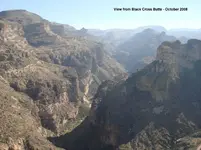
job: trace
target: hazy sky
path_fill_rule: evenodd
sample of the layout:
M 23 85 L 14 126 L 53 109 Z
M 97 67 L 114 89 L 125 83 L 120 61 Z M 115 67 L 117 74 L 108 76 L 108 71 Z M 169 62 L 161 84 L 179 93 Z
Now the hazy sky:
M 48 20 L 71 25 L 77 28 L 85 27 L 86 28 L 98 28 L 102 29 L 115 28 L 135 28 L 140 26 L 151 25 L 161 25 L 167 28 L 201 28 L 201 0 L 0 0 L 0 11 L 12 9 L 24 9 L 38 14 L 44 18 Z M 171 8 L 176 7 L 187 7 L 189 11 L 185 12 L 175 12 L 171 11 L 167 12 L 158 12 L 138 11 L 140 12 L 132 11 L 124 11 L 118 12 L 112 9 L 116 7 L 125 7 L 132 8 L 130 7 L 140 8 L 144 7 L 148 8 L 159 7 L 165 8 L 167 7 Z

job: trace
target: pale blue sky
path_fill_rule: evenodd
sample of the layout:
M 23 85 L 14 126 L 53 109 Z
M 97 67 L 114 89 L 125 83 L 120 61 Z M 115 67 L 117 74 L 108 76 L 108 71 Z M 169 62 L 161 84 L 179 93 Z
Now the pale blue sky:
M 151 25 L 162 25 L 168 29 L 173 28 L 201 28 L 201 4 L 200 0 L 142 0 L 0 0 L 0 11 L 12 9 L 24 9 L 38 14 L 44 18 L 48 20 L 71 25 L 77 28 L 85 27 L 86 28 L 98 28 L 102 29 L 115 28 L 135 28 L 140 26 Z M 131 12 L 117 12 L 112 9 L 115 7 L 133 7 L 137 8 L 142 7 L 163 7 L 161 8 L 170 7 L 188 7 L 188 12 Z

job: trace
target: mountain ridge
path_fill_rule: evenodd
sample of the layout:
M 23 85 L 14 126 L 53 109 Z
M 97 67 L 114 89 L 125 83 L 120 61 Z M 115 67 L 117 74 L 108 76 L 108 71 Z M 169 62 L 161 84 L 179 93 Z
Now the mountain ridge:
M 201 113 L 199 108 L 200 104 L 199 96 L 200 84 L 199 80 L 200 76 L 200 59 L 201 49 L 200 40 L 189 40 L 187 44 L 182 44 L 178 41 L 172 42 L 165 42 L 160 45 L 158 49 L 157 59 L 140 71 L 133 74 L 124 82 L 117 83 L 113 82 L 106 82 L 101 85 L 94 98 L 91 110 L 89 115 L 83 122 L 83 123 L 70 133 L 52 140 L 59 146 L 65 148 L 66 146 L 73 150 L 76 150 L 82 148 L 89 149 L 106 149 L 110 150 L 114 149 L 130 149 L 149 150 L 153 149 L 160 150 L 176 150 L 184 148 L 195 148 L 199 145 L 199 141 L 193 143 L 192 134 L 200 130 L 201 123 L 199 119 Z M 189 53 L 189 45 L 191 45 L 193 51 L 198 52 L 195 54 Z M 187 137 L 192 140 L 188 142 L 184 139 Z M 186 54 L 192 54 L 187 58 Z
M 8 12 L 0 13 L 0 67 L 0 78 L 6 83 L 9 89 L 7 94 L 8 98 L 14 96 L 12 102 L 15 100 L 23 105 L 13 104 L 13 108 L 19 108 L 21 113 L 25 115 L 23 117 L 26 122 L 21 125 L 22 119 L 17 114 L 18 112 L 12 114 L 8 120 L 16 120 L 16 125 L 11 124 L 7 121 L 1 121 L 1 127 L 7 126 L 9 132 L 13 130 L 13 134 L 21 129 L 22 131 L 28 132 L 16 137 L 3 131 L 0 137 L 1 144 L 8 149 L 34 149 L 39 149 L 43 150 L 50 149 L 58 149 L 47 140 L 47 136 L 59 135 L 65 132 L 69 132 L 85 118 L 89 110 L 91 103 L 90 98 L 95 93 L 100 83 L 105 80 L 112 79 L 126 74 L 122 66 L 107 54 L 102 43 L 91 40 L 84 29 L 75 32 L 73 28 L 67 28 L 67 32 L 71 34 L 70 37 L 66 32 L 65 25 L 60 25 L 50 22 L 27 11 L 10 11 Z M 28 114 L 24 111 L 33 111 L 31 107 L 26 108 L 24 102 L 30 101 L 35 107 L 34 116 Z M 38 125 L 30 129 L 26 129 L 22 130 L 21 126 L 27 125 L 28 127 L 32 120 Z M 17 93 L 21 97 L 25 96 L 24 100 L 21 98 L 15 98 L 13 93 Z M 9 111 L 0 114 L 0 119 L 5 115 L 9 115 Z M 2 103 L 7 102 L 3 95 L 0 95 L 0 98 L 4 100 Z M 17 140 L 20 140 L 19 145 Z
M 68 25 L 53 23 L 25 10 L 16 10 L 14 11 L 0 12 L 0 112 L 0 149 L 13 150 L 39 149 L 42 150 L 53 149 L 51 150 L 63 149 L 78 150 L 83 149 L 94 150 L 153 150 L 169 150 L 196 149 L 201 142 L 200 133 L 201 122 L 200 121 L 201 113 L 200 109 L 201 105 L 200 99 L 201 81 L 200 83 L 201 71 L 201 41 L 197 39 L 191 39 L 184 43 L 171 36 L 167 36 L 165 32 L 158 32 L 152 29 L 146 29 L 141 32 L 134 35 L 140 37 L 134 40 L 138 43 L 143 43 L 146 39 L 142 37 L 146 36 L 148 41 L 156 34 L 160 41 L 158 45 L 153 42 L 152 47 L 157 50 L 155 60 L 129 76 L 125 71 L 124 68 L 109 55 L 108 48 L 112 48 L 118 45 L 118 43 L 126 39 L 118 39 L 119 33 L 109 32 L 106 37 L 114 41 L 113 46 L 92 35 L 88 34 L 89 30 L 83 28 L 78 30 Z M 129 34 L 126 38 L 132 37 L 133 32 Z M 171 43 L 168 39 L 174 39 Z M 150 59 L 146 57 L 146 62 Z

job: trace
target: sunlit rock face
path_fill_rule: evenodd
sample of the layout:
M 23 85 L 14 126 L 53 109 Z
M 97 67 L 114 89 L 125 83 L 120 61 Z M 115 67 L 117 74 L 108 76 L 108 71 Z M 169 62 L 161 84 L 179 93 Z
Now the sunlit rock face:
M 201 44 L 199 40 L 194 39 L 187 41 L 187 44 L 181 44 L 181 42 L 177 41 L 173 43 L 167 42 L 165 42 L 158 48 L 157 55 L 156 59 L 159 60 L 164 61 L 164 62 L 169 64 L 173 64 L 178 63 L 176 64 L 182 67 L 189 68 L 193 68 L 193 63 L 198 60 L 200 60 L 200 49 Z
M 0 12 L 0 88 L 1 86 L 0 95 L 0 126 L 1 133 L 0 138 L 0 149 L 38 149 L 42 150 L 53 149 L 57 149 L 47 139 L 48 136 L 59 135 L 71 131 L 74 127 L 78 126 L 87 115 L 92 102 L 91 100 L 99 86 L 104 80 L 112 79 L 125 73 L 123 67 L 107 54 L 102 43 L 96 41 L 95 39 L 91 40 L 85 29 L 81 30 L 77 30 L 69 25 L 64 25 L 50 22 L 33 13 L 23 10 L 8 11 Z

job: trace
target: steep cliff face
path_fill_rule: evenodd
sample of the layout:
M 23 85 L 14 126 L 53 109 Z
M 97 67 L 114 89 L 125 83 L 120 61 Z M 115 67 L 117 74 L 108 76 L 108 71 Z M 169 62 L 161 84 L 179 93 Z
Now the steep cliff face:
M 49 24 L 38 23 L 36 24 L 31 24 L 24 27 L 25 36 L 28 41 L 32 46 L 36 46 L 38 48 L 37 50 L 38 58 L 42 60 L 50 63 L 54 63 L 60 65 L 75 68 L 79 78 L 81 91 L 84 93 L 84 89 L 88 87 L 90 88 L 87 93 L 91 96 L 95 93 L 90 93 L 92 91 L 91 88 L 96 90 L 101 81 L 114 78 L 117 75 L 125 73 L 123 67 L 119 64 L 106 53 L 104 49 L 104 45 L 98 42 L 95 42 L 83 37 L 71 37 L 61 36 L 52 32 Z
M 90 98 L 94 93 L 101 82 L 105 80 L 114 78 L 117 75 L 124 74 L 124 70 L 122 66 L 113 59 L 105 52 L 105 48 L 103 44 L 95 41 L 95 37 L 92 41 L 92 37 L 89 36 L 86 29 L 77 30 L 69 25 L 64 25 L 50 22 L 37 15 L 27 11 L 23 10 L 16 10 L 14 11 L 8 11 L 0 12 L 0 16 L 5 19 L 11 21 L 15 24 L 21 20 L 20 24 L 22 24 L 24 32 L 24 36 L 30 45 L 38 48 L 34 50 L 37 56 L 36 57 L 40 60 L 64 66 L 75 68 L 79 78 L 81 91 L 84 93 L 84 89 L 89 86 L 88 95 Z
M 26 95 L 25 94 L 16 92 L 15 90 L 10 87 L 8 81 L 1 76 L 0 77 L 0 108 L 1 106 L 0 113 L 0 149 L 3 150 L 11 150 L 9 149 L 15 150 L 38 149 L 45 150 L 49 149 L 56 150 L 57 148 L 50 143 L 41 132 L 41 126 L 40 119 L 37 114 L 38 112 L 38 108 L 34 103 L 31 98 L 30 98 Z
M 0 118 L 5 119 L 1 121 L 1 140 L 0 149 L 15 149 L 13 150 L 22 149 L 56 149 L 52 144 L 47 141 L 46 136 L 48 136 L 73 129 L 69 125 L 78 115 L 80 105 L 79 103 L 82 98 L 80 94 L 78 77 L 75 69 L 67 67 L 52 64 L 41 61 L 37 58 L 39 56 L 35 53 L 37 49 L 29 45 L 24 35 L 23 27 L 17 23 L 4 20 L 0 20 L 0 76 L 2 81 L 6 83 L 5 86 L 2 82 L 1 93 L 2 104 L 1 107 L 2 112 Z M 4 86 L 7 88 L 4 90 Z
M 189 40 L 187 44 L 182 44 L 178 41 L 174 42 L 165 42 L 159 46 L 157 53 L 157 60 L 152 63 L 140 71 L 134 74 L 124 82 L 117 83 L 113 82 L 107 82 L 101 85 L 94 98 L 90 114 L 83 123 L 70 133 L 62 136 L 53 140 L 58 145 L 65 148 L 68 147 L 73 150 L 84 149 L 106 149 L 110 150 L 115 149 L 152 150 L 150 149 L 163 150 L 182 149 L 182 146 L 186 148 L 199 146 L 199 138 L 196 143 L 194 138 L 191 134 L 200 129 L 201 122 L 199 118 L 201 117 L 200 104 L 201 106 L 200 95 L 201 84 L 199 79 L 201 76 L 200 70 L 201 66 L 200 59 L 201 48 L 199 40 Z M 189 54 L 191 51 L 196 52 L 196 54 Z M 186 138 L 190 139 L 189 141 L 185 140 Z
M 31 24 L 27 25 L 24 27 L 25 35 L 26 38 L 31 45 L 36 46 L 46 45 L 53 44 L 61 39 L 61 38 L 52 32 L 48 24 L 46 23 L 34 23 L 36 24 Z
M 69 25 L 65 25 L 57 23 L 50 23 L 50 27 L 53 33 L 54 31 L 54 33 L 59 35 L 62 36 L 66 36 L 70 34 L 75 31 L 77 30 L 73 27 Z
M 18 131 L 27 132 L 18 138 L 14 139 L 14 142 L 21 140 L 26 143 L 25 146 L 33 147 L 36 149 L 51 149 L 47 146 L 54 148 L 46 139 L 47 136 L 59 135 L 65 132 L 69 132 L 85 118 L 89 110 L 91 103 L 90 98 L 96 91 L 101 82 L 108 79 L 111 79 L 117 75 L 124 74 L 124 71 L 120 64 L 110 57 L 105 52 L 101 43 L 95 42 L 85 37 L 63 36 L 61 32 L 66 31 L 67 25 L 63 25 L 65 26 L 64 30 L 60 30 L 61 26 L 57 28 L 54 23 L 49 22 L 36 15 L 26 11 L 18 10 L 19 11 L 0 12 L 0 77 L 7 85 L 12 90 L 20 95 L 24 95 L 26 101 L 30 101 L 34 107 L 36 107 L 34 116 L 30 116 L 26 113 L 32 111 L 32 107 L 26 108 L 19 106 L 12 106 L 15 107 L 19 107 L 21 113 L 25 114 L 23 121 L 20 116 L 16 116 L 16 126 L 11 126 L 10 128 L 16 136 Z M 7 139 L 6 132 L 2 132 L 1 136 L 2 138 L 6 137 L 5 141 L 1 141 L 2 143 L 6 143 L 15 136 L 10 134 Z M 2 131 L 10 122 L 2 121 Z M 33 129 L 29 128 L 29 127 L 32 122 L 37 122 L 37 126 L 33 123 Z M 11 91 L 6 95 L 15 97 Z M 9 146 L 9 144 L 1 144 L 0 146 Z M 18 120 L 19 122 L 19 126 L 24 125 L 18 129 Z M 27 126 L 26 130 L 21 129 L 25 126 Z M 29 134 L 29 130 L 34 131 Z M 19 20 L 15 17 L 20 16 Z M 6 97 L 3 101 L 7 101 Z M 9 115 L 8 111 L 5 115 Z M 11 122 L 13 119 L 11 115 Z M 38 138 L 39 143 L 36 142 Z
M 40 118 L 42 125 L 46 128 L 54 132 L 58 133 L 63 131 L 69 119 L 77 118 L 76 117 L 78 113 L 79 106 L 78 104 L 81 98 L 79 92 L 79 83 L 78 78 L 76 72 L 73 68 L 69 68 L 46 63 L 37 59 L 35 51 L 37 51 L 35 48 L 31 47 L 23 36 L 23 28 L 19 24 L 2 21 L 3 26 L 1 29 L 0 39 L 1 47 L 0 57 L 1 59 L 0 63 L 1 69 L 1 76 L 8 82 L 10 86 L 18 92 L 24 93 L 32 99 L 39 109 L 38 114 Z M 76 74 L 72 74 L 73 70 Z
M 189 68 L 193 68 L 193 63 L 196 61 L 201 59 L 200 53 L 200 49 L 201 45 L 200 40 L 192 39 L 190 40 L 188 40 L 188 42 L 186 44 L 182 45 L 181 42 L 177 41 L 173 43 L 165 42 L 159 47 L 160 50 L 158 51 L 156 60 L 162 60 L 167 63 L 169 64 L 173 64 L 174 63 L 178 65 L 179 66 Z

